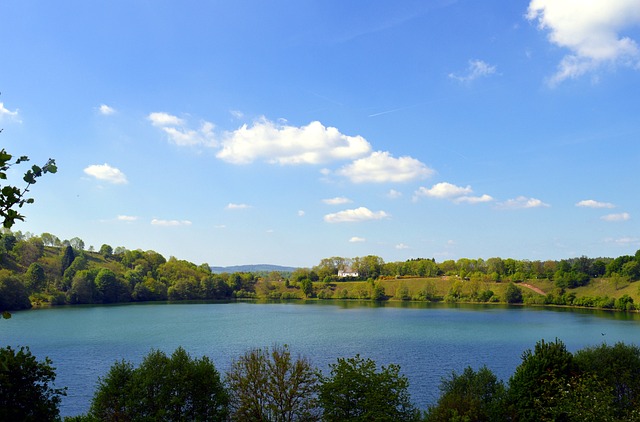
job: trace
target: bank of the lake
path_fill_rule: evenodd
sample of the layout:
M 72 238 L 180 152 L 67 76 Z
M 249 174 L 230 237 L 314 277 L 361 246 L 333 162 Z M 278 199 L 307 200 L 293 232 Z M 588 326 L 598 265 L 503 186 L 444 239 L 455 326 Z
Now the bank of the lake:
M 403 302 L 383 303 L 347 301 L 264 303 L 253 302 L 200 304 L 136 304 L 105 306 L 74 306 L 16 312 L 11 319 L 0 324 L 0 342 L 4 345 L 28 345 L 37 357 L 51 357 L 58 374 L 57 385 L 69 387 L 69 394 L 62 403 L 62 415 L 73 415 L 86 412 L 98 377 L 104 375 L 114 361 L 124 359 L 137 363 L 153 348 L 169 352 L 182 345 L 193 356 L 208 355 L 223 373 L 232 360 L 250 348 L 289 344 L 293 353 L 308 356 L 317 367 L 324 371 L 339 357 L 349 357 L 357 354 L 374 359 L 380 364 L 397 363 L 409 378 L 413 401 L 423 409 L 438 397 L 438 386 L 442 377 L 470 365 L 475 368 L 485 364 L 501 378 L 507 379 L 519 363 L 523 351 L 534 346 L 538 340 L 560 338 L 571 351 L 605 342 L 612 344 L 619 341 L 637 344 L 640 340 L 640 315 L 577 309 L 549 309 L 500 305 L 456 305 Z

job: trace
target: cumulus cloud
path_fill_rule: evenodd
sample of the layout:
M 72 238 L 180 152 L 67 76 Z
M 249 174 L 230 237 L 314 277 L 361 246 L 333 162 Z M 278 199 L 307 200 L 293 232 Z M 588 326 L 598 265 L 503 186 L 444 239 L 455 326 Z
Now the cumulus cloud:
M 349 203 L 353 202 L 351 200 L 345 197 L 334 197 L 336 198 L 323 199 L 322 202 L 329 205 L 340 205 Z
M 496 73 L 496 66 L 491 65 L 481 60 L 476 59 L 474 60 L 470 60 L 465 74 L 459 75 L 452 73 L 448 75 L 449 78 L 457 80 L 464 83 L 472 82 L 472 81 L 481 77 L 485 77 Z
M 155 126 L 160 128 L 168 137 L 171 142 L 179 146 L 206 146 L 213 147 L 217 145 L 216 137 L 214 131 L 215 126 L 211 122 L 203 121 L 198 129 L 189 128 L 184 120 L 176 116 L 162 112 L 149 113 L 148 120 Z
M 366 239 L 361 237 L 353 236 L 355 237 L 351 237 L 349 240 L 350 243 L 361 243 L 366 242 Z
M 188 220 L 167 220 L 157 219 L 155 218 L 151 220 L 151 224 L 156 226 L 169 227 L 185 226 L 189 226 L 193 223 L 192 222 Z
M 387 213 L 383 211 L 374 212 L 365 207 L 360 207 L 356 209 L 350 209 L 325 215 L 324 220 L 329 223 L 357 222 L 384 219 L 390 217 Z
M 226 207 L 227 210 L 241 210 L 251 208 L 251 206 L 247 204 L 242 203 L 238 204 L 234 203 L 229 203 Z
M 550 207 L 550 205 L 541 201 L 541 200 L 534 198 L 529 198 L 525 196 L 519 196 L 514 199 L 510 199 L 500 204 L 499 203 L 499 207 L 505 209 L 525 209 L 546 207 Z
M 301 217 L 305 216 L 305 211 L 303 210 L 299 210 L 297 213 L 298 216 Z
M 226 133 L 223 137 L 221 150 L 217 153 L 217 157 L 225 161 L 235 164 L 248 164 L 260 159 L 273 164 L 289 165 L 302 164 L 319 164 L 339 160 L 345 160 L 357 158 L 369 153 L 371 146 L 367 140 L 360 136 L 351 136 L 343 134 L 333 127 L 326 127 L 317 121 L 312 122 L 305 126 L 297 127 L 270 121 L 263 118 L 249 126 L 245 125 L 234 131 Z
M 589 199 L 591 200 L 582 200 L 575 204 L 577 207 L 594 208 L 600 209 L 603 208 L 615 208 L 615 205 L 611 203 L 601 202 L 593 200 Z
M 367 157 L 358 159 L 352 163 L 343 167 L 337 171 L 337 174 L 348 178 L 354 183 L 359 183 L 372 182 L 376 183 L 395 182 L 407 182 L 412 180 L 425 178 L 433 174 L 434 171 L 418 160 L 408 156 L 404 156 L 399 158 L 395 158 L 388 152 L 382 152 L 378 151 L 373 153 Z
M 474 204 L 481 203 L 490 202 L 494 200 L 494 198 L 489 195 L 485 194 L 484 194 L 480 196 L 461 196 L 454 199 L 454 202 L 459 203 L 465 203 Z
M 446 182 L 441 182 L 432 186 L 431 188 L 421 187 L 414 192 L 414 200 L 416 200 L 420 197 L 428 197 L 440 199 L 447 199 L 457 203 L 465 203 L 474 204 L 493 201 L 493 199 L 490 195 L 484 194 L 480 196 L 472 196 L 473 191 L 471 186 L 462 187 Z
M 117 218 L 118 221 L 131 222 L 135 221 L 139 218 L 135 216 L 122 215 L 118 215 Z
M 120 170 L 106 163 L 101 165 L 90 165 L 84 169 L 84 173 L 90 176 L 94 177 L 99 180 L 104 181 L 115 184 L 124 184 L 128 183 L 127 179 L 124 173 Z
M 631 217 L 629 213 L 625 212 L 621 213 L 613 214 L 609 214 L 601 217 L 602 220 L 609 222 L 617 222 L 626 221 L 630 220 Z
M 153 112 L 149 114 L 148 118 L 154 126 L 162 127 L 171 126 L 180 126 L 184 124 L 184 121 L 180 118 L 176 116 L 163 112 Z
M 115 114 L 116 110 L 113 108 L 105 104 L 101 104 L 98 109 L 101 115 L 110 115 Z
M 425 187 L 420 187 L 415 193 L 416 196 L 423 196 L 436 198 L 443 199 L 449 199 L 466 195 L 471 194 L 473 191 L 470 186 L 463 187 L 457 186 L 447 182 L 441 182 L 434 185 L 429 189 Z
M 557 72 L 548 80 L 552 86 L 571 78 L 575 78 L 597 69 L 604 64 L 640 67 L 640 50 L 636 41 L 620 34 L 627 28 L 640 25 L 640 8 L 637 0 L 532 0 L 528 6 L 527 19 L 537 22 L 539 30 L 548 31 L 548 38 L 551 43 L 570 51 L 559 63 Z
M 395 248 L 400 250 L 405 249 L 409 249 L 409 246 L 403 243 L 400 243 L 396 245 Z
M 0 102 L 0 120 L 6 118 L 16 121 L 20 121 L 19 117 L 19 113 L 17 109 L 14 111 L 12 111 L 6 108 L 5 107 L 3 102 Z

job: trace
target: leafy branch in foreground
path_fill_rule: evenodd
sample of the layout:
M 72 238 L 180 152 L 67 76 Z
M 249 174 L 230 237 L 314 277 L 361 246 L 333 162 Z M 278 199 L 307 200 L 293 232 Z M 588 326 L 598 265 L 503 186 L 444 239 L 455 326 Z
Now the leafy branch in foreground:
M 16 186 L 8 185 L 0 187 L 0 216 L 2 220 L 3 227 L 8 229 L 12 227 L 17 220 L 24 221 L 25 217 L 16 210 L 16 208 L 21 208 L 26 204 L 34 203 L 34 199 L 26 196 L 31 186 L 36 183 L 36 179 L 47 173 L 56 173 L 57 171 L 55 160 L 50 158 L 43 166 L 34 165 L 23 175 L 23 181 L 27 184 L 22 189 Z M 0 180 L 7 180 L 7 171 L 13 166 L 29 161 L 28 156 L 21 156 L 13 161 L 13 156 L 3 148 L 0 152 Z

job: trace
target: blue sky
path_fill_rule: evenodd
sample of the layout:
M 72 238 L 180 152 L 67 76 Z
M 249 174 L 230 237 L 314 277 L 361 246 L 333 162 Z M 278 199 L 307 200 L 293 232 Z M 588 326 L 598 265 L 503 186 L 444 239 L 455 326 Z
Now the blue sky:
M 97 249 L 103 244 L 158 252 L 200 264 L 225 265 L 266 263 L 313 267 L 324 257 L 377 255 L 390 262 L 420 257 L 443 259 L 504 257 L 535 260 L 628 255 L 640 248 L 638 177 L 640 155 L 640 9 L 636 0 L 424 1 L 239 0 L 235 1 L 23 1 L 1 2 L 0 49 L 0 145 L 15 155 L 29 155 L 35 163 L 54 157 L 60 170 L 32 187 L 36 203 L 24 209 L 28 219 L 15 230 L 52 233 L 63 239 L 79 237 Z

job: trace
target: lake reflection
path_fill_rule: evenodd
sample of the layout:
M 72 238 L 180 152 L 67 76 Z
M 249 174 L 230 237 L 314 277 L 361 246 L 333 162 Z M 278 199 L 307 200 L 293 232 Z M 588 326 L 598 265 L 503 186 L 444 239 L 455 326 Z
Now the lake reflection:
M 124 358 L 136 364 L 153 348 L 170 353 L 181 345 L 193 356 L 208 355 L 223 373 L 233 360 L 250 348 L 288 344 L 294 355 L 306 355 L 321 370 L 328 372 L 328 365 L 340 357 L 350 357 L 357 354 L 374 359 L 379 364 L 397 363 L 408 377 L 413 401 L 424 409 L 439 396 L 438 386 L 442 377 L 471 365 L 475 369 L 484 364 L 506 381 L 519 363 L 523 351 L 534 347 L 536 341 L 561 339 L 571 351 L 606 342 L 610 344 L 620 341 L 640 343 L 640 315 L 566 308 L 541 308 L 495 305 L 456 305 L 403 302 L 376 303 L 367 301 L 300 301 L 296 302 L 259 302 L 164 304 L 153 303 L 106 306 L 80 306 L 16 312 L 12 319 L 0 322 L 0 338 L 3 345 L 28 345 L 38 358 L 50 357 L 57 370 L 57 385 L 70 387 L 62 406 L 62 415 L 76 415 L 87 411 L 97 379 L 105 374 L 114 361 Z

